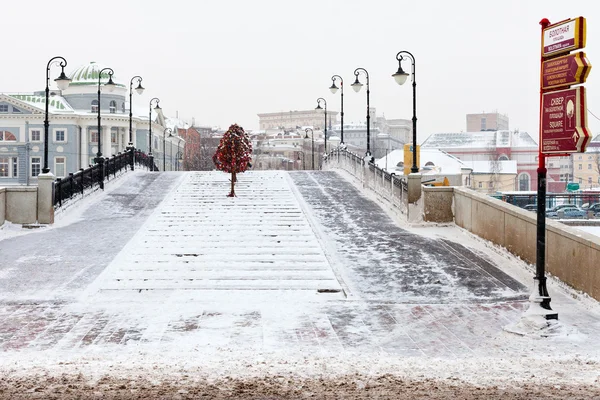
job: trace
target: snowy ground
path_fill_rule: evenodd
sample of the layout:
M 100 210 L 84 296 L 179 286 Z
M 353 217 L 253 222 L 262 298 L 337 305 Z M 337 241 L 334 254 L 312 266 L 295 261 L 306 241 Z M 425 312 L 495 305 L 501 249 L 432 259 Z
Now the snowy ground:
M 591 398 L 600 395 L 600 305 L 550 278 L 549 289 L 561 322 L 549 337 L 515 335 L 502 328 L 517 321 L 527 307 L 533 269 L 503 250 L 452 225 L 407 225 L 379 206 L 371 194 L 358 190 L 347 176 L 331 172 L 251 172 L 241 175 L 236 198 L 228 198 L 228 176 L 221 173 L 149 173 L 139 171 L 121 178 L 111 186 L 65 211 L 53 227 L 24 231 L 8 224 L 0 232 L 0 398 L 200 398 L 365 398 Z

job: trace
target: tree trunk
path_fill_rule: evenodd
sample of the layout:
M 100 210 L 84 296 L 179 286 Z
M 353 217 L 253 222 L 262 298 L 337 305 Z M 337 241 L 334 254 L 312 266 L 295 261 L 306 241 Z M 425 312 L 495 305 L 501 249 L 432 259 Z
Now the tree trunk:
M 231 191 L 228 197 L 235 197 L 234 184 L 235 186 L 236 178 L 236 173 L 234 172 L 232 172 L 231 183 Z

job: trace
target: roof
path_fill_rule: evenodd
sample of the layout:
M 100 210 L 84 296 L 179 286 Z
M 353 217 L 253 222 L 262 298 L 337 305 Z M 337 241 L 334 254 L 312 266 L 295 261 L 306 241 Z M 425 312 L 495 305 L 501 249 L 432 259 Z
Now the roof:
M 462 170 L 470 168 L 464 162 L 456 157 L 438 149 L 426 148 L 420 147 L 420 163 L 419 167 L 422 173 L 429 173 L 455 175 L 461 174 Z M 399 168 L 398 164 L 404 162 L 404 150 L 398 149 L 388 153 L 387 157 L 376 160 L 376 165 L 380 168 L 387 168 L 388 171 L 403 171 L 403 166 Z
M 534 139 L 526 132 L 501 130 L 499 131 L 465 132 L 455 133 L 436 133 L 431 135 L 422 143 L 421 147 L 438 148 L 456 148 L 467 147 L 471 148 L 524 147 L 533 147 L 537 148 L 538 146 Z
M 7 95 L 22 102 L 37 108 L 44 110 L 45 106 L 46 97 L 45 96 L 30 94 L 9 94 Z M 73 109 L 66 100 L 61 96 L 56 95 L 50 97 L 49 102 L 49 112 L 73 112 Z
M 106 67 L 93 61 L 88 64 L 80 66 L 68 75 L 72 80 L 68 86 L 94 85 L 98 85 L 100 71 Z M 101 79 L 103 83 L 107 82 L 110 74 L 106 71 L 102 73 Z M 119 82 L 116 76 L 117 75 L 113 75 L 113 81 L 116 85 L 121 87 L 125 87 L 124 83 Z

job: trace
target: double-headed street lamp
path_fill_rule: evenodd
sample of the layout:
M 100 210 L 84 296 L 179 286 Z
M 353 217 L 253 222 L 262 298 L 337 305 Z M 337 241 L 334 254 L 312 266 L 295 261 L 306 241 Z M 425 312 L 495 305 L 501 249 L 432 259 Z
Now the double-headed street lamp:
M 339 88 L 336 85 L 336 79 L 339 79 L 340 83 L 341 93 L 341 137 L 340 147 L 344 144 L 344 123 L 343 98 L 344 94 L 343 93 L 343 79 L 338 75 L 333 75 L 331 79 L 332 79 L 332 84 L 330 88 L 329 88 L 332 94 L 336 94 Z
M 409 74 L 402 69 L 401 62 L 404 58 L 402 54 L 406 54 L 412 63 L 412 76 L 413 98 L 413 118 L 412 116 L 413 140 L 412 150 L 413 156 L 413 163 L 411 169 L 411 173 L 418 173 L 419 169 L 417 165 L 417 128 L 416 105 L 416 85 L 415 62 L 414 56 L 409 51 L 401 51 L 397 54 L 396 58 L 399 64 L 398 71 L 392 75 L 398 84 L 401 85 L 405 83 Z
M 166 128 L 163 133 L 163 172 L 166 171 L 166 136 L 167 132 L 169 133 L 169 137 L 172 137 L 172 129 L 170 128 Z
M 369 98 L 370 94 L 369 81 L 369 75 L 367 71 L 363 68 L 355 68 L 354 74 L 356 78 L 354 83 L 351 86 L 355 92 L 359 92 L 363 85 L 358 78 L 361 71 L 366 75 L 367 94 L 367 144 L 366 157 L 370 158 L 371 154 L 370 149 L 370 113 Z
M 321 101 L 322 101 L 324 105 L 324 115 L 325 121 L 324 119 L 325 124 L 324 133 L 324 151 L 326 155 L 327 153 L 327 103 L 325 99 L 323 98 L 318 98 L 317 101 L 317 105 L 316 110 L 318 110 L 323 109 L 321 106 Z
M 158 98 L 152 98 L 149 103 L 149 151 L 148 155 L 150 160 L 151 170 L 154 171 L 154 159 L 152 153 L 152 105 L 155 101 L 156 102 L 155 111 L 158 113 L 161 109 L 159 105 L 160 101 Z
M 306 128 L 305 131 L 305 135 L 304 139 L 308 139 L 308 131 L 312 132 L 311 133 L 312 146 L 311 157 L 312 161 L 311 163 L 313 171 L 315 169 L 314 160 L 314 133 L 312 128 Z
M 132 118 L 132 98 L 133 86 L 134 80 L 137 80 L 138 85 L 136 89 L 135 89 L 137 93 L 141 95 L 143 93 L 144 89 L 141 84 L 142 80 L 141 76 L 135 76 L 130 80 L 130 84 L 129 99 L 130 100 L 129 107 L 129 138 L 128 149 L 131 153 L 131 170 L 134 170 L 134 146 L 133 141 Z
M 112 92 L 116 86 L 112 79 L 114 72 L 112 69 L 107 67 L 100 70 L 98 76 L 98 89 L 97 93 L 98 99 L 97 115 L 98 125 L 98 150 L 96 156 L 96 161 L 100 166 L 100 176 L 99 185 L 100 189 L 104 190 L 104 160 L 101 149 L 102 144 L 101 119 L 101 86 L 102 74 L 104 71 L 108 71 L 109 81 L 103 86 L 110 92 Z
M 64 73 L 64 68 L 67 64 L 66 59 L 60 56 L 57 56 L 50 59 L 47 65 L 46 76 L 45 99 L 45 108 L 44 131 L 44 165 L 42 171 L 45 174 L 50 172 L 48 165 L 49 130 L 49 79 L 50 67 L 55 60 L 61 60 L 59 64 L 62 70 L 60 76 L 54 80 L 61 91 L 66 89 L 71 81 Z

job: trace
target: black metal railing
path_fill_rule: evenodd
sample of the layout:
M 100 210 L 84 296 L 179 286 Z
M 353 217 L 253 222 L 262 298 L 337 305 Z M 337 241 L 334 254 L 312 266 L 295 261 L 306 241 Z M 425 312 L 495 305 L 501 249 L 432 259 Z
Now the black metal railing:
M 130 166 L 135 164 L 140 167 L 144 167 L 150 170 L 153 163 L 152 158 L 140 151 L 128 151 L 105 159 L 102 170 L 101 164 L 95 164 L 85 169 L 81 169 L 74 173 L 69 173 L 68 177 L 62 178 L 57 178 L 54 184 L 54 208 L 62 207 L 65 202 L 78 195 L 83 196 L 85 191 L 93 191 L 99 189 L 101 182 L 108 181 L 117 177 L 117 173 L 128 171 Z

